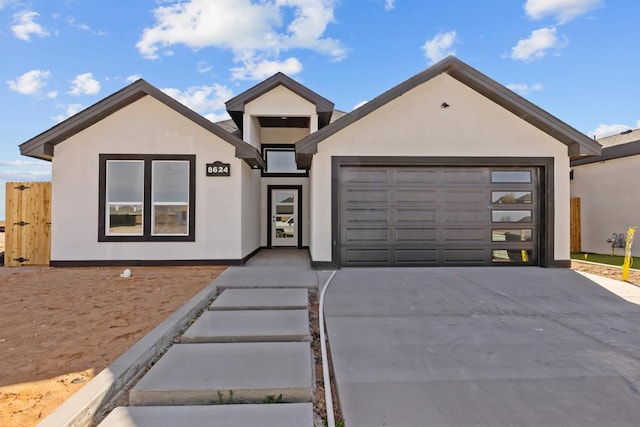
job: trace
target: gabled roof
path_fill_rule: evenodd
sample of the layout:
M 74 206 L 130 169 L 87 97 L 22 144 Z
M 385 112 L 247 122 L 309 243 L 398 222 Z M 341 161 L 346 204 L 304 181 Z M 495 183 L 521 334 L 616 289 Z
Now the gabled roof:
M 317 152 L 317 144 L 334 134 L 416 87 L 444 73 L 454 78 L 524 120 L 561 142 L 568 146 L 568 152 L 571 157 L 595 155 L 600 153 L 600 144 L 503 86 L 453 56 L 449 56 L 443 60 L 354 110 L 342 118 L 299 141 L 296 145 L 296 153 L 297 161 L 300 167 L 309 167 L 312 155 Z
M 279 71 L 274 75 L 244 92 L 238 95 L 225 103 L 228 112 L 240 130 L 242 130 L 243 124 L 243 116 L 245 109 L 245 105 L 268 92 L 279 86 L 283 86 L 316 106 L 316 111 L 318 114 L 318 128 L 321 128 L 329 124 L 333 110 L 334 104 L 330 101 L 304 86 Z
M 259 153 L 254 147 L 228 132 L 169 96 L 144 80 L 140 79 L 44 132 L 20 145 L 20 151 L 22 155 L 33 157 L 45 160 L 51 160 L 54 155 L 54 146 L 60 143 L 123 108 L 137 101 L 145 96 L 151 96 L 177 112 L 235 147 L 235 156 L 244 160 L 250 167 L 264 167 L 264 163 Z
M 570 163 L 572 167 L 577 166 L 610 160 L 638 155 L 640 155 L 640 140 L 630 142 L 602 148 L 600 156 L 592 156 L 587 158 L 574 160 Z

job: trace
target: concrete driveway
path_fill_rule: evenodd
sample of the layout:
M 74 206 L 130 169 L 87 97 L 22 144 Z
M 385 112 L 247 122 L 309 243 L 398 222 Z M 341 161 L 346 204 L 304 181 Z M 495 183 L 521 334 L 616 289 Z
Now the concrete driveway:
M 498 268 L 343 269 L 336 274 L 326 296 L 326 323 L 343 414 L 347 427 L 504 426 L 640 426 L 640 306 L 625 301 L 569 269 Z

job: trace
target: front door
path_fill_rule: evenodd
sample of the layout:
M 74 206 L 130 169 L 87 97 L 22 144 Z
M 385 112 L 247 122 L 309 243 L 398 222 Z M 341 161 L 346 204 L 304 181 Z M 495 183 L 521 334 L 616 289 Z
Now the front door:
M 298 201 L 299 193 L 298 189 L 271 189 L 271 246 L 286 246 L 297 247 L 298 243 L 299 223 L 298 218 L 299 214 L 298 209 Z

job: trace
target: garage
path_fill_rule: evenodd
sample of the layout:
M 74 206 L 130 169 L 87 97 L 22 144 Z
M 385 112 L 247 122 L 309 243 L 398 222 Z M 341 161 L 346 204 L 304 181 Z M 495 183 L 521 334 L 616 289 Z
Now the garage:
M 534 266 L 558 268 L 570 268 L 569 160 L 600 153 L 598 143 L 480 72 L 454 58 L 448 58 L 365 103 L 345 116 L 295 143 L 297 167 L 309 168 L 310 228 L 310 252 L 314 269 L 332 269 L 344 267 L 479 266 Z
M 438 266 L 461 265 L 539 265 L 542 210 L 541 189 L 543 167 L 532 165 L 462 165 L 414 164 L 401 165 L 375 164 L 363 165 L 359 159 L 360 164 L 352 165 L 347 163 L 336 165 L 339 178 L 334 195 L 338 213 L 338 249 L 341 266 Z

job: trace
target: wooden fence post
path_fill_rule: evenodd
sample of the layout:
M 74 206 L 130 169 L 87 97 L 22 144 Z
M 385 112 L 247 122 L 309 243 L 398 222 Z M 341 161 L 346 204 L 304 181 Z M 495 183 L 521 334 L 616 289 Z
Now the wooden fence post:
M 570 201 L 570 252 L 574 253 L 582 251 L 581 246 L 581 223 L 580 202 L 580 198 L 571 198 Z

